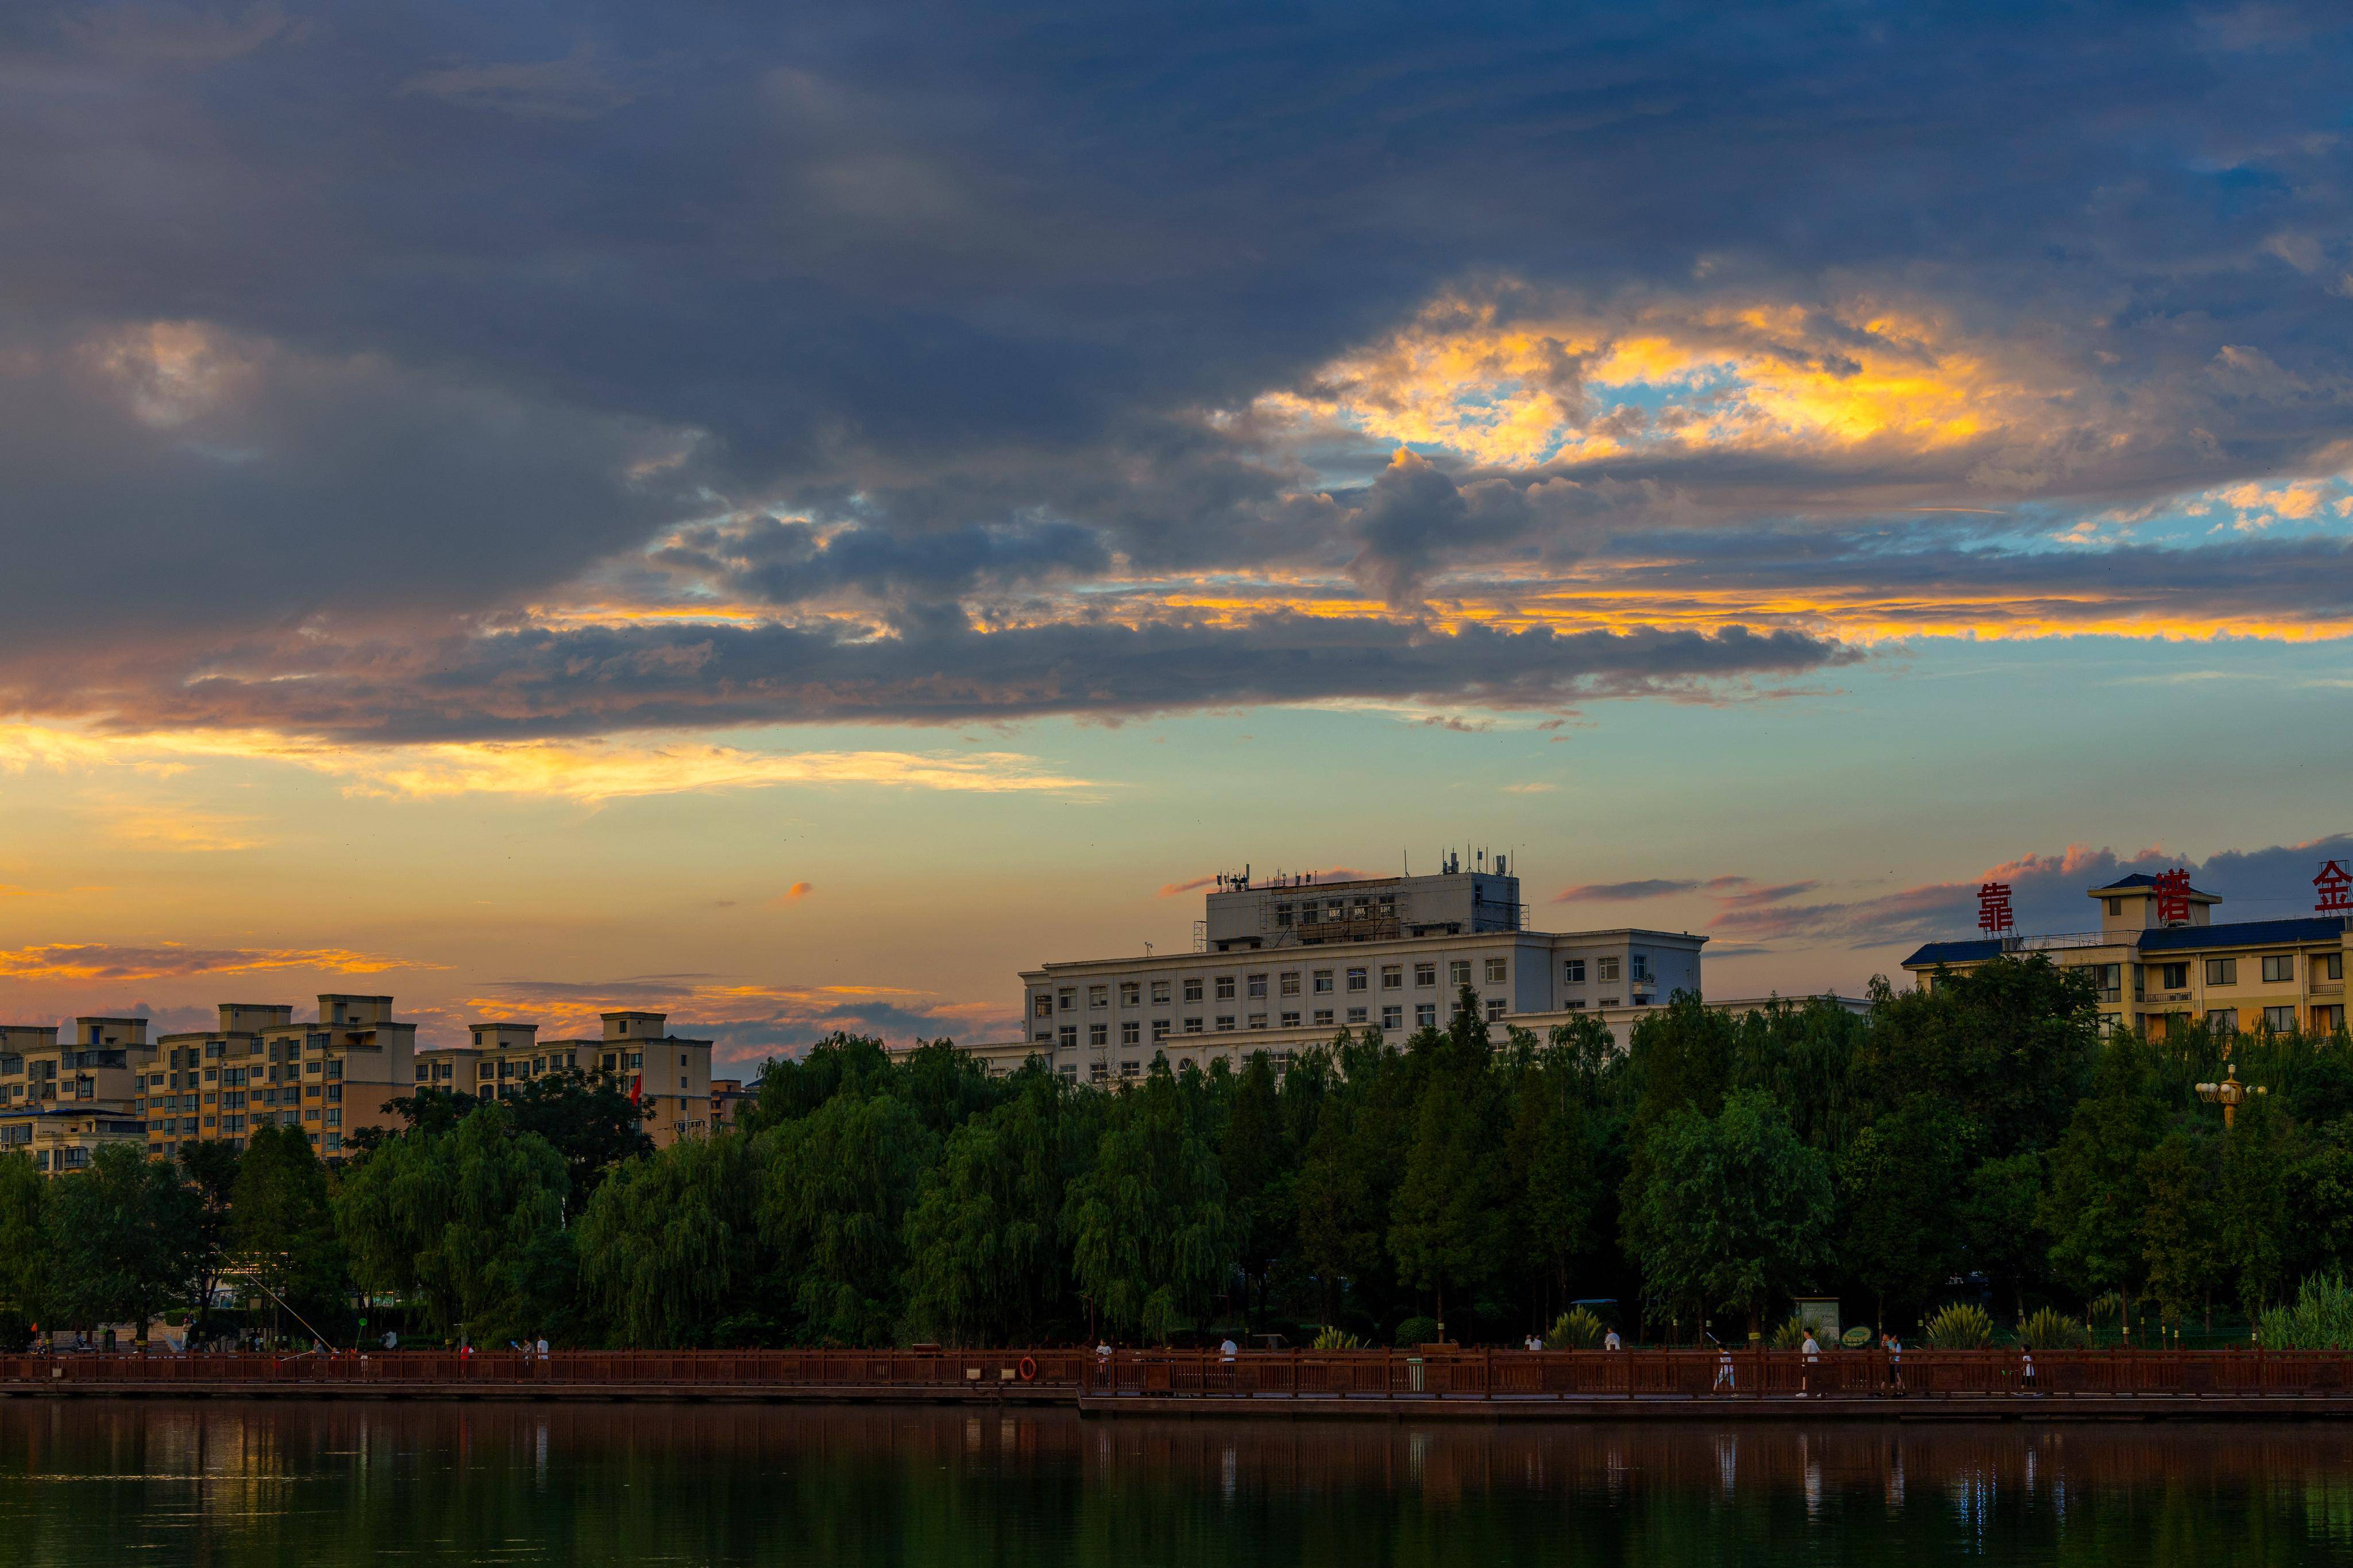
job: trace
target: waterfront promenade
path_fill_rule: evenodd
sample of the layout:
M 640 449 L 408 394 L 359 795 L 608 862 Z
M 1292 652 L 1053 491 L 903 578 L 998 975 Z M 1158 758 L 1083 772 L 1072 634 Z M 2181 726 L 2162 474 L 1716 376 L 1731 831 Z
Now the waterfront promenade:
M 1223 1415 L 1491 1420 L 1844 1418 L 1902 1420 L 2353 1417 L 2353 1356 L 2335 1352 L 2190 1351 L 1988 1351 L 1826 1352 L 1810 1363 L 1798 1352 L 1649 1350 L 1616 1352 L 1389 1351 L 1241 1352 L 1119 1351 L 1107 1357 L 1070 1350 L 554 1352 L 543 1359 L 506 1352 L 464 1356 L 436 1351 L 301 1355 L 61 1354 L 0 1357 L 0 1398 L 166 1397 L 1030 1405 L 1071 1406 L 1088 1415 Z

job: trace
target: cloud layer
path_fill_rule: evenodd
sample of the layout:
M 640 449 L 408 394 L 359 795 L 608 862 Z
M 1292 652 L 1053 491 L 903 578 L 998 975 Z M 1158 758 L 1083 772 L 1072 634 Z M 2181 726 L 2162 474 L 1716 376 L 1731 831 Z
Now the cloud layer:
M 1436 29 L 1360 13 L 1029 8 L 1018 27 L 967 4 L 744 15 L 628 3 L 585 15 L 514 7 L 36 4 L 0 24 L 0 496 L 13 608 L 0 632 L 0 710 L 142 731 L 249 729 L 371 746 L 830 721 L 934 723 L 1362 699 L 1557 710 L 1600 700 L 1765 690 L 1905 637 L 2059 635 L 2338 637 L 2352 629 L 2353 201 L 2339 100 L 2353 47 L 2341 7 L 2075 6 L 2004 17 L 1804 4 L 1767 13 L 1455 7 Z

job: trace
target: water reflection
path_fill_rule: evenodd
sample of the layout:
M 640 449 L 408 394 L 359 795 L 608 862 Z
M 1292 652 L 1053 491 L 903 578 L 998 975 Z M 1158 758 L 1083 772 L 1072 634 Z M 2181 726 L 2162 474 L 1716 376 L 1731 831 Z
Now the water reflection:
M 1618 1426 L 1085 1421 L 1067 1413 L 858 1408 L 16 1402 L 0 1405 L 0 1562 L 113 1565 L 128 1552 L 164 1562 L 354 1563 L 391 1553 L 472 1561 L 965 1564 L 1426 1564 L 1873 1562 L 2353 1563 L 2353 1428 L 2247 1425 L 2151 1427 Z

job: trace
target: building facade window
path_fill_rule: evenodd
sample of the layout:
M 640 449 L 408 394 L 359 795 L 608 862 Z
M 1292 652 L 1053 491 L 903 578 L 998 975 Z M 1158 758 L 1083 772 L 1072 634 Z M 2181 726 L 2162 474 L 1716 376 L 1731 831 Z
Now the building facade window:
M 1220 1015 L 1216 1017 L 1216 1028 L 1218 1032 L 1230 1032 L 1236 1029 L 1236 1016 L 1232 1015 Z
M 1400 1029 L 1403 1026 L 1403 1006 L 1396 1005 L 1383 1005 L 1381 1012 L 1381 1026 L 1385 1030 Z
M 1330 970 L 1321 970 L 1313 973 L 1313 989 L 1315 994 L 1329 994 L 1335 991 L 1335 973 Z
M 1088 1001 L 1090 1009 L 1099 1010 L 1108 1008 L 1110 993 L 1108 984 L 1097 984 L 1089 986 Z
M 1185 1017 L 1184 1022 L 1183 1032 L 1187 1035 L 1197 1035 L 1204 1032 L 1204 1020 L 1199 1016 Z
M 2268 984 L 2280 984 L 2292 983 L 2295 979 L 2295 956 L 2291 953 L 2263 955 L 2262 959 L 2263 980 Z
M 1426 1029 L 1435 1027 L 1437 1023 L 1437 1008 L 1435 1003 L 1419 1003 L 1415 1005 L 1415 1020 L 1417 1028 Z
M 1652 979 L 1649 955 L 1638 953 L 1630 956 L 1630 976 L 1633 981 L 1639 983 L 1647 983 Z
M 1252 1013 L 1248 1016 L 1248 1027 L 1253 1030 L 1261 1030 L 1266 1028 L 1268 1024 L 1268 1016 L 1263 1013 Z
M 1151 983 L 1151 1001 L 1155 1005 L 1167 1005 L 1171 1000 L 1171 983 L 1166 980 L 1158 980 Z
M 2189 965 L 2186 962 L 2159 964 L 2160 978 L 2159 982 L 2160 989 L 2168 990 L 2186 989 L 2189 984 L 2188 974 Z
M 2236 984 L 2236 959 L 2232 957 L 2209 958 L 2205 963 L 2205 984 L 2209 986 L 2228 986 Z
M 1450 987 L 1458 987 L 1469 984 L 1471 980 L 1471 965 L 1469 960 L 1455 960 L 1448 963 L 1448 980 Z
M 1187 978 L 1183 983 L 1183 999 L 1187 1002 L 1198 1002 L 1204 1000 L 1204 990 L 1203 982 L 1199 977 Z
M 1236 981 L 1233 975 L 1220 975 L 1216 977 L 1216 999 L 1222 1001 L 1230 1001 L 1236 998 Z
M 1129 1047 L 1139 1044 L 1141 1039 L 1141 1019 L 1126 1019 L 1121 1023 L 1121 1044 Z
M 1488 958 L 1484 963 L 1485 983 L 1489 984 L 1501 984 L 1507 983 L 1508 961 L 1502 958 Z
M 1351 993 L 1362 993 L 1368 989 L 1368 971 L 1362 967 L 1354 967 L 1346 970 L 1346 981 L 1347 990 Z
M 2311 1009 L 2312 1027 L 2316 1033 L 2329 1034 L 2342 1028 L 2345 1022 L 2343 1004 L 2316 1005 Z
M 1264 973 L 1249 975 L 1247 979 L 1246 994 L 1250 999 L 1261 1000 L 1266 998 L 1268 992 L 1267 986 L 1268 977 Z
M 2340 951 L 2315 955 L 2313 962 L 2312 978 L 2316 981 L 2341 983 L 2343 979 L 2343 954 Z
M 1368 1020 L 1366 1008 L 1363 1006 L 1351 1006 L 1346 1011 L 1347 1022 L 1351 1026 L 1366 1024 Z
M 1281 974 L 1279 987 L 1281 995 L 1290 997 L 1301 994 L 1301 977 L 1299 972 L 1285 972 Z
M 1066 1012 L 1076 1009 L 1078 994 L 1076 987 L 1061 989 L 1059 994 L 1059 1002 L 1060 1009 Z
M 2296 1027 L 2296 1008 L 2292 1005 L 2281 1006 L 2268 1006 L 2263 1009 L 2266 1028 L 2278 1033 L 2293 1032 Z
M 1124 982 L 1120 984 L 1120 1005 L 1124 1007 L 1134 1007 L 1140 1005 L 1141 997 L 1141 987 L 1138 982 Z
M 1433 988 L 1437 983 L 1437 966 L 1435 962 L 1418 962 L 1415 965 L 1414 985 L 1418 988 Z
M 1165 1040 L 1171 1032 L 1170 1019 L 1165 1018 L 1155 1018 L 1151 1023 L 1152 1039 L 1155 1045 Z
M 1381 969 L 1381 986 L 1385 991 L 1400 989 L 1404 987 L 1403 966 L 1399 965 L 1383 965 Z
M 1313 1017 L 1314 1026 L 1320 1027 L 1328 1027 L 1335 1023 L 1335 1015 L 1334 1010 L 1326 1008 L 1314 1010 Z
M 1075 1048 L 1077 1042 L 1077 1026 L 1073 1025 L 1060 1026 L 1059 1032 L 1059 1045 L 1064 1048 Z
M 1089 1043 L 1091 1047 L 1106 1047 L 1109 1042 L 1109 1033 L 1108 1025 L 1103 1023 L 1095 1023 L 1089 1026 Z
M 2207 1027 L 2214 1033 L 2226 1035 L 2237 1033 L 2238 1027 L 2238 1010 L 2234 1008 L 2218 1008 L 2206 1011 L 2204 1022 Z
M 1615 957 L 1605 957 L 1597 961 L 1597 978 L 1602 983 L 1610 983 L 1618 981 L 1620 975 L 1620 960 Z
M 1486 1018 L 1490 1023 L 1498 1021 L 1504 1017 L 1507 1010 L 1507 1002 L 1498 999 L 1491 999 L 1486 1004 Z

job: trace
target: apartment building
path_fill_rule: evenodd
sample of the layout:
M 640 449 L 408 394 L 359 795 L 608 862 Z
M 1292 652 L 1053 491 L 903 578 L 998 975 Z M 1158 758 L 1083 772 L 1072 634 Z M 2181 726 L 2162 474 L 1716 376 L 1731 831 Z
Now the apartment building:
M 144 1018 L 78 1016 L 63 1038 L 58 1026 L 0 1025 L 0 1152 L 27 1152 L 40 1170 L 52 1174 L 86 1166 L 99 1147 L 111 1142 L 144 1143 L 144 1123 L 134 1109 L 144 1068 L 154 1054 Z
M 2087 971 L 2096 990 L 2104 1029 L 2137 1027 L 2156 1038 L 2194 1021 L 2225 1032 L 2256 1028 L 2327 1033 L 2344 1027 L 2347 920 L 2339 915 L 2218 923 L 2211 917 L 2220 897 L 2191 888 L 2168 908 L 2153 877 L 2137 874 L 2085 891 L 2101 911 L 2098 931 L 1929 942 L 1903 961 L 1924 989 L 2001 955 L 2044 952 L 2057 964 Z
M 394 1019 L 390 996 L 321 994 L 315 1020 L 296 1021 L 291 1005 L 234 1003 L 218 1005 L 216 1028 L 160 1037 L 141 1078 L 136 1108 L 144 1117 L 149 1152 L 169 1158 L 186 1142 L 217 1139 L 240 1147 L 252 1131 L 272 1124 L 300 1127 L 322 1157 L 339 1157 L 351 1135 L 366 1127 L 398 1129 L 388 1101 L 411 1092 L 416 1025 Z
M 676 1037 L 669 1034 L 666 1013 L 616 1010 L 600 1015 L 604 1032 L 599 1039 L 538 1040 L 538 1025 L 489 1020 L 470 1026 L 469 1046 L 425 1049 L 415 1056 L 412 1088 L 432 1087 L 465 1092 L 482 1098 L 503 1098 L 547 1074 L 575 1070 L 632 1089 L 652 1110 L 645 1130 L 659 1148 L 711 1131 L 719 1121 L 711 1076 L 712 1041 Z

